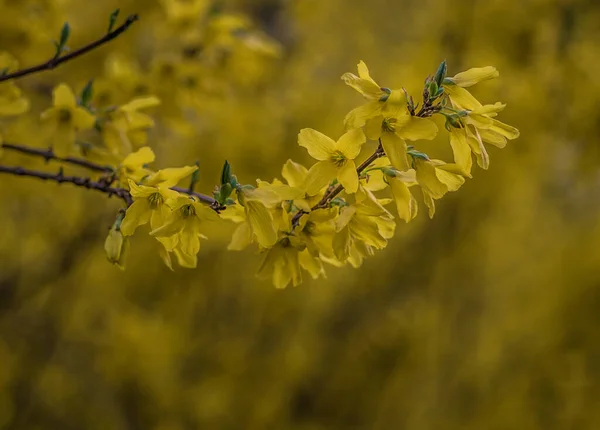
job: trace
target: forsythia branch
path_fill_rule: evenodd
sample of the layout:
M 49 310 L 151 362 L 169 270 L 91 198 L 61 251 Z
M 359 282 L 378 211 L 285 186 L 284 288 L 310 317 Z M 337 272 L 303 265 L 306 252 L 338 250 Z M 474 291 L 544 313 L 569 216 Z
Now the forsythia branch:
M 133 201 L 129 192 L 122 188 L 111 187 L 108 183 L 99 181 L 93 181 L 88 177 L 67 176 L 63 174 L 62 168 L 55 174 L 37 171 L 28 169 L 18 166 L 14 167 L 4 166 L 0 165 L 0 173 L 7 173 L 13 175 L 31 177 L 46 180 L 53 181 L 59 184 L 64 183 L 70 183 L 74 185 L 88 189 L 95 190 L 109 195 L 109 197 L 114 195 L 124 200 L 128 206 L 132 204 Z
M 114 173 L 114 169 L 109 166 L 103 166 L 87 160 L 75 157 L 66 157 L 62 158 L 55 155 L 52 149 L 39 149 L 11 143 L 1 143 L 0 147 L 6 150 L 10 150 L 24 154 L 44 158 L 46 162 L 52 160 L 85 168 L 92 171 L 110 174 Z M 212 197 L 193 191 L 188 188 L 172 187 L 174 191 L 192 196 L 196 198 L 200 201 L 209 205 L 214 210 L 218 212 L 226 208 L 221 205 Z M 13 170 L 1 170 L 5 173 L 11 173 L 24 176 L 32 176 L 27 174 L 14 173 L 13 168 L 4 167 L 3 169 L 13 169 Z M 34 176 L 43 179 L 53 179 L 51 178 L 42 178 L 39 176 Z M 62 181 L 66 183 L 71 181 Z M 122 190 L 126 192 L 127 190 Z
M 135 14 L 128 16 L 122 25 L 107 33 L 102 37 L 86 45 L 63 56 L 53 57 L 44 63 L 11 73 L 0 75 L 0 82 L 2 82 L 19 78 L 32 74 L 47 70 L 51 70 L 66 62 L 70 61 L 91 51 L 113 40 L 123 33 L 135 22 L 140 18 Z
M 46 150 L 28 147 L 16 144 L 6 143 L 2 143 L 0 146 L 6 150 L 10 150 L 28 155 L 37 156 L 44 158 L 46 162 L 53 160 L 86 168 L 93 171 L 109 173 L 113 170 L 107 166 L 101 166 L 95 163 L 86 160 L 73 157 L 68 157 L 62 158 L 55 155 L 51 148 Z

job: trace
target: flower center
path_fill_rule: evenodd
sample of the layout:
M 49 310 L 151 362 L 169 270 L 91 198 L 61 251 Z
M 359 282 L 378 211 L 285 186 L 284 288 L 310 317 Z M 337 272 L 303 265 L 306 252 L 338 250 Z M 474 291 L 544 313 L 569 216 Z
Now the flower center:
M 156 209 L 161 205 L 163 204 L 164 200 L 161 194 L 157 192 L 152 194 L 148 196 L 148 202 L 151 209 Z
M 395 132 L 397 120 L 396 118 L 385 118 L 382 123 L 382 131 L 387 132 Z
M 70 110 L 65 108 L 63 108 L 59 110 L 58 117 L 58 122 L 62 124 L 66 124 L 71 122 L 72 116 L 72 114 Z
M 313 221 L 307 221 L 302 231 L 308 235 L 313 235 L 316 225 Z
M 194 206 L 192 204 L 189 204 L 182 206 L 180 210 L 181 210 L 182 216 L 185 218 L 196 215 L 196 211 Z
M 340 167 L 344 165 L 346 161 L 346 158 L 342 152 L 338 150 L 336 150 L 331 156 L 331 160 L 335 166 Z

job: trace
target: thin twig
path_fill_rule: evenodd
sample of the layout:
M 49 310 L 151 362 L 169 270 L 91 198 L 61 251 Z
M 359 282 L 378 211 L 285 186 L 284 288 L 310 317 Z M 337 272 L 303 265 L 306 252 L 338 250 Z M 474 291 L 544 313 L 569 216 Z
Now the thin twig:
M 0 165 L 0 173 L 5 173 L 20 176 L 30 177 L 57 182 L 58 184 L 65 183 L 70 183 L 74 185 L 88 189 L 95 190 L 107 194 L 109 197 L 114 195 L 124 200 L 128 207 L 133 201 L 129 191 L 122 188 L 111 187 L 105 183 L 92 181 L 90 178 L 64 175 L 61 168 L 57 174 L 49 173 L 28 169 L 18 166 L 14 167 L 4 166 Z
M 64 163 L 86 168 L 92 171 L 111 174 L 114 174 L 114 169 L 109 166 L 104 166 L 84 159 L 73 157 L 68 157 L 62 158 L 55 155 L 52 149 L 43 150 L 43 149 L 32 148 L 22 145 L 7 143 L 1 143 L 0 147 L 9 150 L 25 154 L 44 158 L 47 162 L 52 160 Z M 209 205 L 214 210 L 218 212 L 225 209 L 225 206 L 221 205 L 212 197 L 193 191 L 188 188 L 172 187 L 174 191 L 192 196 L 196 198 L 200 201 Z M 112 182 L 99 180 L 99 184 L 110 186 Z
M 48 162 L 53 160 L 86 168 L 93 171 L 108 173 L 112 173 L 113 169 L 108 166 L 103 166 L 86 160 L 73 157 L 67 157 L 63 158 L 55 155 L 51 148 L 46 150 L 42 149 L 33 148 L 22 145 L 7 143 L 0 144 L 2 148 L 29 155 L 37 156 L 43 158 Z
M 70 52 L 64 56 L 54 57 L 43 63 L 29 68 L 10 73 L 0 76 L 0 82 L 6 81 L 23 77 L 32 74 L 47 70 L 51 70 L 57 67 L 63 63 L 67 62 L 87 53 L 111 41 L 116 38 L 124 32 L 135 22 L 140 18 L 135 14 L 128 16 L 122 25 L 107 33 L 101 38 L 94 41 L 76 50 Z

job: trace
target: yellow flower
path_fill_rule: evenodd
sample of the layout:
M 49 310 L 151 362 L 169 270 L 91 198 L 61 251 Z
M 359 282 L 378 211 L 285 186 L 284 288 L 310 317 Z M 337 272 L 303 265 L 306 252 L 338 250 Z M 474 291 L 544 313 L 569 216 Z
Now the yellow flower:
M 419 157 L 415 157 L 413 162 L 416 173 L 416 180 L 421 188 L 423 194 L 424 202 L 429 209 L 429 215 L 431 219 L 434 215 L 435 211 L 435 204 L 434 200 L 442 198 L 447 192 L 458 190 L 465 180 L 462 174 L 462 168 L 456 164 L 450 163 L 445 163 L 440 160 L 427 160 Z
M 154 107 L 160 104 L 160 100 L 153 96 L 134 99 L 126 104 L 119 107 L 109 114 L 109 121 L 103 124 L 102 133 L 104 142 L 107 148 L 114 154 L 121 155 L 125 155 L 146 144 L 147 140 L 147 131 L 154 126 L 154 120 L 148 115 L 138 110 Z
M 364 196 L 355 203 L 341 208 L 339 217 L 335 220 L 335 227 L 336 233 L 333 239 L 333 248 L 336 258 L 341 262 L 345 262 L 354 254 L 353 262 L 359 265 L 362 260 L 357 253 L 361 249 L 366 250 L 365 246 L 383 250 L 387 245 L 387 241 L 393 233 L 395 226 L 392 215 L 378 203 L 374 196 L 368 191 L 364 190 Z
M 53 90 L 53 107 L 44 111 L 41 115 L 42 120 L 52 125 L 54 129 L 53 140 L 53 150 L 56 155 L 60 157 L 65 157 L 70 154 L 75 142 L 77 131 L 92 128 L 95 123 L 95 117 L 84 108 L 77 105 L 76 98 L 69 86 L 65 84 L 60 84 Z
M 432 140 L 437 134 L 438 128 L 433 121 L 427 118 L 413 117 L 405 106 L 388 109 L 384 109 L 383 113 L 372 118 L 367 121 L 365 127 L 365 133 L 367 137 L 372 140 L 376 140 L 381 139 L 382 146 L 393 167 L 401 171 L 407 171 L 410 167 L 407 158 L 407 146 L 405 140 Z
M 320 197 L 316 196 L 312 197 L 306 193 L 306 178 L 308 174 L 308 169 L 302 165 L 289 159 L 284 165 L 281 172 L 283 177 L 290 186 L 302 191 L 302 196 L 293 199 L 293 205 L 297 208 L 309 212 L 312 206 L 317 203 Z
M 316 278 L 324 274 L 322 263 L 319 259 L 311 255 L 307 250 L 304 243 L 299 239 L 293 236 L 286 236 L 279 239 L 275 245 L 266 251 L 262 262 L 257 272 L 257 277 L 264 279 L 271 279 L 276 288 L 284 288 L 291 282 L 293 286 L 299 285 L 302 281 L 302 277 L 301 268 L 307 270 L 312 277 Z
M 334 221 L 336 216 L 336 209 L 319 209 L 311 211 L 309 214 L 301 217 L 295 231 L 296 236 L 306 245 L 308 251 L 311 255 L 316 256 L 324 255 L 328 257 L 333 257 L 332 241 L 335 230 L 335 225 Z
M 359 154 L 365 139 L 363 132 L 358 128 L 347 132 L 336 142 L 322 133 L 312 129 L 303 129 L 299 134 L 299 145 L 305 147 L 311 156 L 319 161 L 310 168 L 306 177 L 305 188 L 308 195 L 313 195 L 317 194 L 334 179 L 336 178 L 348 193 L 355 193 L 358 188 L 358 176 L 354 160 Z
M 150 222 L 152 231 L 163 225 L 170 212 L 170 208 L 166 204 L 166 202 L 179 196 L 179 193 L 163 186 L 154 187 L 154 186 L 137 185 L 131 180 L 129 180 L 129 186 L 130 192 L 134 201 L 127 210 L 125 218 L 121 226 L 121 230 L 125 236 L 132 236 L 137 228 Z
M 366 121 L 380 114 L 383 109 L 387 106 L 406 106 L 406 99 L 402 90 L 392 90 L 382 87 L 373 80 L 365 63 L 362 60 L 358 65 L 358 76 L 351 73 L 346 73 L 340 78 L 348 85 L 353 88 L 366 98 L 368 102 L 354 109 L 346 115 L 344 122 L 346 129 L 362 128 Z
M 120 229 L 120 220 L 117 220 L 111 228 L 105 242 L 104 248 L 108 259 L 112 264 L 116 265 L 119 269 L 124 270 L 125 266 L 125 262 L 129 249 L 129 239 L 123 235 Z
M 216 221 L 221 220 L 213 210 L 197 201 L 192 197 L 180 196 L 167 202 L 171 210 L 164 224 L 156 229 L 152 230 L 150 234 L 155 237 L 160 238 L 168 238 L 178 234 L 179 245 L 181 252 L 189 256 L 196 256 L 200 249 L 200 238 L 206 238 L 199 232 L 204 221 Z

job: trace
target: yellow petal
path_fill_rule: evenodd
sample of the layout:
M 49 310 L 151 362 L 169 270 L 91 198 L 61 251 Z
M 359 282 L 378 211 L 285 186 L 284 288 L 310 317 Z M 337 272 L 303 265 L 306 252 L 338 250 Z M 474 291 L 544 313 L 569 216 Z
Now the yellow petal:
M 335 222 L 335 232 L 339 232 L 346 227 L 355 215 L 357 210 L 356 206 L 352 205 L 354 206 L 349 206 L 343 207 L 338 217 Z
M 284 165 L 282 169 L 282 175 L 289 185 L 293 187 L 302 188 L 308 171 L 304 166 L 289 159 Z
M 395 132 L 401 138 L 412 141 L 419 140 L 430 140 L 436 137 L 438 129 L 436 125 L 432 120 L 425 118 L 421 118 L 408 115 L 400 118 L 407 118 L 401 122 L 399 119 Z
M 79 130 L 85 130 L 94 127 L 96 120 L 94 115 L 93 115 L 84 108 L 79 107 L 72 110 L 73 120 L 73 125 Z
M 511 126 L 494 119 L 492 119 L 492 125 L 489 129 L 505 137 L 510 140 L 518 138 L 520 134 L 519 130 Z
M 63 83 L 57 86 L 53 91 L 53 105 L 57 107 L 76 107 L 76 100 L 75 96 L 69 86 Z
M 122 164 L 129 167 L 138 168 L 142 167 L 144 165 L 151 163 L 155 160 L 155 155 L 150 147 L 142 147 L 137 151 L 128 155 L 123 161 Z
M 299 145 L 306 148 L 311 156 L 316 159 L 321 161 L 328 160 L 333 152 L 335 151 L 335 142 L 327 136 L 313 129 L 307 128 L 301 130 L 298 136 L 298 141 Z
M 340 139 L 336 142 L 335 146 L 337 150 L 341 151 L 345 158 L 352 160 L 356 158 L 359 154 L 362 146 L 366 139 L 363 132 L 360 128 L 358 129 L 350 130 L 340 137 Z
M 428 214 L 430 218 L 434 218 L 433 217 L 435 213 L 435 202 L 433 198 L 423 189 L 422 190 L 422 191 L 424 203 L 428 208 Z
M 407 157 L 407 147 L 406 142 L 394 133 L 387 132 L 382 134 L 381 141 L 383 148 L 393 167 L 400 171 L 406 171 L 410 168 Z
M 169 188 L 175 186 L 180 181 L 184 178 L 189 176 L 199 168 L 196 166 L 184 166 L 186 167 L 174 168 L 170 168 L 162 169 L 157 172 L 149 178 L 145 183 L 149 185 L 157 185 L 159 184 L 163 187 Z
M 249 200 L 245 202 L 247 218 L 249 224 L 260 245 L 267 248 L 273 246 L 277 241 L 277 232 L 273 225 L 273 217 L 262 202 L 255 200 Z
M 470 175 L 472 164 L 471 148 L 467 142 L 467 135 L 465 129 L 455 129 L 453 128 L 450 132 L 450 144 L 452 148 L 455 163 L 459 165 Z
M 363 126 L 367 120 L 380 114 L 382 109 L 383 103 L 376 101 L 371 101 L 356 108 L 349 112 L 344 119 L 345 129 L 352 129 L 359 128 Z
M 0 98 L 0 116 L 10 116 L 19 115 L 29 110 L 30 105 L 28 100 L 24 98 L 20 97 L 15 99 L 8 99 Z M 6 83 L 2 85 L 7 85 Z
M 359 77 L 351 73 L 346 73 L 342 75 L 342 79 L 345 83 L 353 88 L 360 93 L 366 98 L 370 100 L 379 100 L 384 93 L 376 82 L 371 78 L 366 64 L 362 61 L 358 65 L 358 69 Z
M 358 190 L 358 186 L 359 182 L 355 164 L 353 160 L 348 160 L 337 170 L 337 178 L 339 182 L 344 188 L 347 193 L 354 193 Z
M 491 66 L 480 68 L 472 68 L 466 71 L 459 73 L 453 77 L 447 79 L 451 81 L 456 85 L 460 87 L 469 87 L 483 81 L 495 78 L 499 76 L 497 69 Z
M 438 179 L 435 166 L 429 161 L 423 160 L 417 157 L 414 161 L 416 173 L 416 178 L 422 189 L 434 199 L 438 199 L 444 196 L 448 190 L 448 187 Z
M 176 248 L 172 251 L 175 253 L 179 265 L 184 268 L 188 268 L 193 269 L 197 267 L 197 263 L 198 259 L 196 255 L 190 255 L 183 253 L 180 249 Z
M 499 148 L 504 148 L 507 143 L 507 138 L 499 134 L 494 131 L 487 129 L 480 129 L 479 131 L 481 139 L 485 142 L 493 145 Z
M 350 248 L 351 242 L 350 234 L 348 226 L 346 226 L 334 235 L 332 244 L 333 250 L 335 256 L 339 261 L 343 261 L 347 260 L 350 252 Z
M 158 106 L 161 100 L 154 96 L 149 96 L 147 97 L 137 98 L 124 105 L 120 107 L 121 110 L 128 111 L 136 111 L 142 109 L 146 109 L 146 108 Z
M 382 124 L 384 119 L 382 115 L 378 115 L 372 118 L 371 118 L 366 121 L 364 129 L 366 137 L 371 140 L 377 140 L 381 137 L 382 131 Z
M 241 251 L 247 247 L 251 243 L 252 239 L 252 231 L 250 227 L 249 223 L 242 223 L 238 225 L 232 236 L 231 242 L 229 244 L 227 248 L 229 250 Z
M 449 191 L 455 191 L 459 189 L 463 185 L 465 181 L 464 177 L 458 174 L 454 173 L 438 168 L 436 168 L 436 174 L 439 180 L 447 186 Z
M 152 212 L 151 211 L 146 200 L 136 200 L 129 207 L 126 212 L 125 218 L 123 220 L 120 227 L 121 231 L 124 236 L 130 236 L 134 234 L 136 229 L 140 226 L 148 223 Z
M 304 188 L 305 188 L 307 194 L 312 196 L 317 194 L 335 178 L 337 173 L 337 169 L 334 164 L 328 161 L 320 161 L 311 167 L 307 174 Z
M 415 200 L 405 183 L 396 179 L 391 179 L 390 182 L 391 191 L 394 198 L 399 218 L 407 222 L 411 221 L 416 216 L 417 210 L 417 205 Z
M 450 97 L 451 101 L 456 108 L 460 109 L 475 110 L 482 107 L 481 103 L 471 95 L 469 91 L 465 89 L 455 85 L 450 85 L 448 86 L 444 85 L 444 89 L 446 94 Z

